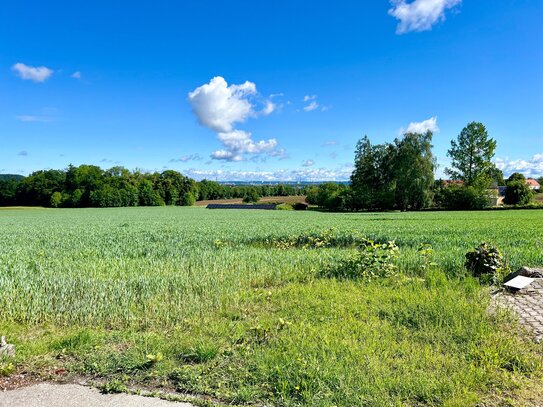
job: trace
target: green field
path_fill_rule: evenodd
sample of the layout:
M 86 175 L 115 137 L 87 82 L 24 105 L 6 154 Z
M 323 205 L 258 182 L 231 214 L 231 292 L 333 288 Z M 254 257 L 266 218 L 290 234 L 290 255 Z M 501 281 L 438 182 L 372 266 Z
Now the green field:
M 134 385 L 178 390 L 180 394 L 204 395 L 209 403 L 328 406 L 449 405 L 529 405 L 532 396 L 543 392 L 541 346 L 531 343 L 508 315 L 489 315 L 489 290 L 464 273 L 464 254 L 483 240 L 495 244 L 506 254 L 511 266 L 543 266 L 543 216 L 541 211 L 519 211 L 334 214 L 314 212 L 208 210 L 201 208 L 164 207 L 154 208 L 14 210 L 0 211 L 0 333 L 16 344 L 18 353 L 13 370 L 7 361 L 0 360 L 0 375 L 24 370 L 49 378 L 82 375 L 107 381 L 107 387 L 114 390 Z M 395 240 L 399 247 L 399 277 L 379 280 L 338 280 L 321 276 L 327 263 L 351 256 L 355 248 L 282 249 L 265 245 L 268 239 L 331 229 L 342 235 L 356 232 L 377 241 Z M 433 246 L 432 268 L 417 250 L 422 242 Z

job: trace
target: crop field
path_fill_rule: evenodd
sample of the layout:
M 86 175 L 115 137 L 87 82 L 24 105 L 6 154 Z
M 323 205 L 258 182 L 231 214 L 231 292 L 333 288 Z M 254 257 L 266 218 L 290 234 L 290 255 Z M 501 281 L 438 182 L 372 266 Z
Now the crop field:
M 193 207 L 150 208 L 0 210 L 0 333 L 18 348 L 15 362 L 0 359 L 0 376 L 8 377 L 22 371 L 50 380 L 66 380 L 81 375 L 101 382 L 103 391 L 122 391 L 134 386 L 177 391 L 180 396 L 200 405 L 242 404 L 292 406 L 407 406 L 533 405 L 543 391 L 542 345 L 532 343 L 508 312 L 489 313 L 490 289 L 467 275 L 463 266 L 465 253 L 485 240 L 501 248 L 513 270 L 520 266 L 543 266 L 543 216 L 541 211 L 518 211 L 330 214 L 321 212 L 209 210 Z M 398 274 L 388 278 L 335 278 L 322 273 L 330 264 L 351 257 L 357 248 L 340 244 L 283 247 L 274 243 L 313 234 L 330 233 L 341 238 L 355 234 L 380 242 L 394 240 L 398 247 Z M 431 250 L 420 252 L 420 244 L 431 244 Z

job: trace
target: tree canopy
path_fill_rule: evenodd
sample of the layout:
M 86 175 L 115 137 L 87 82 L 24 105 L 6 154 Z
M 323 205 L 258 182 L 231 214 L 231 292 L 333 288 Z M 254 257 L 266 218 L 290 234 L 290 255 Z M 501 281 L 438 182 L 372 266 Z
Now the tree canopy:
M 497 142 L 490 138 L 484 124 L 477 122 L 471 122 L 462 130 L 457 139 L 451 142 L 451 147 L 448 151 L 448 155 L 451 159 L 451 168 L 446 168 L 446 173 L 451 176 L 453 180 L 461 180 L 468 186 L 476 186 L 487 187 L 491 180 L 492 173 L 494 170 L 494 165 L 491 160 L 494 156 Z
M 351 177 L 351 183 L 352 191 L 350 204 L 353 209 L 380 210 L 385 209 L 418 210 L 429 206 L 431 202 L 431 191 L 434 181 L 435 161 L 432 152 L 432 133 L 428 132 L 424 134 L 409 133 L 391 143 L 372 145 L 368 137 L 364 136 L 358 143 L 355 153 L 355 168 Z

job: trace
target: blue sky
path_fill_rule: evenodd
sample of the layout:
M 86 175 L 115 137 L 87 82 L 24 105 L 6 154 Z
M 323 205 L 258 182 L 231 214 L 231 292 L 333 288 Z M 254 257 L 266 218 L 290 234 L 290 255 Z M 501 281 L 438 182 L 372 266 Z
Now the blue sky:
M 540 26 L 543 2 L 538 0 L 416 0 L 328 1 L 276 0 L 272 2 L 238 1 L 103 1 L 81 2 L 49 1 L 3 2 L 0 6 L 0 172 L 28 174 L 34 170 L 86 163 L 109 167 L 116 165 L 147 170 L 175 169 L 198 179 L 347 179 L 352 169 L 355 142 L 366 133 L 374 143 L 392 141 L 404 129 L 435 129 L 434 150 L 443 171 L 450 142 L 470 120 L 482 121 L 498 143 L 496 162 L 508 173 L 519 169 L 532 177 L 543 173 L 543 36 Z

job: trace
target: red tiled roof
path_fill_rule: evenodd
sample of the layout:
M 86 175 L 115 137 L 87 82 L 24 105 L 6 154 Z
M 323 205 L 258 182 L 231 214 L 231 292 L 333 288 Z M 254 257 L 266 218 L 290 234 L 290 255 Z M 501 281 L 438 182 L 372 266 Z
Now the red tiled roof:
M 540 185 L 538 181 L 534 179 L 527 179 L 526 182 L 527 185 L 535 187 L 540 187 Z

